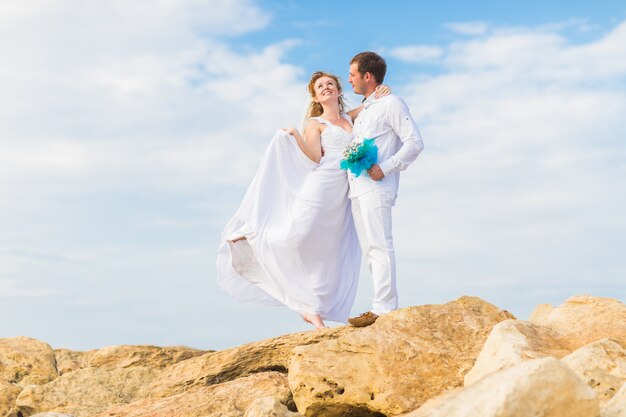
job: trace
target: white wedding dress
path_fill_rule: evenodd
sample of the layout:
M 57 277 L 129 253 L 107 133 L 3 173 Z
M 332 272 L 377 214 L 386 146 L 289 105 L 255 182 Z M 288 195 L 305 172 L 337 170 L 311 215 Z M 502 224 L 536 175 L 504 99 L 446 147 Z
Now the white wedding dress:
M 340 322 L 346 322 L 354 301 L 359 273 L 361 253 L 353 222 L 348 194 L 347 173 L 339 168 L 342 152 L 352 139 L 352 134 L 322 118 L 315 118 L 327 126 L 320 136 L 324 154 L 319 164 L 312 161 L 304 154 L 293 137 L 281 130 L 274 135 L 263 157 L 259 168 L 238 210 L 223 231 L 217 257 L 218 285 L 240 301 L 269 305 L 285 305 L 300 313 L 319 314 L 322 319 Z M 232 242 L 243 235 L 246 239 Z

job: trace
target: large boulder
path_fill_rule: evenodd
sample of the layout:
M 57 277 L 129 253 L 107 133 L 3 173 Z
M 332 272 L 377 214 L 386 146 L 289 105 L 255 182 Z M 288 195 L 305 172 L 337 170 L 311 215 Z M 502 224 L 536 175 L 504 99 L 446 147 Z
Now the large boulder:
M 555 308 L 549 305 L 539 305 L 533 312 L 530 319 L 532 323 L 548 327 L 558 333 L 561 340 L 570 345 L 570 349 L 574 350 L 590 343 L 606 338 L 611 338 L 626 346 L 626 305 L 616 299 L 596 297 L 588 295 L 580 295 L 569 298 L 561 305 Z
M 137 345 L 123 345 L 119 346 L 111 346 L 100 349 L 94 352 L 90 357 L 88 362 L 89 366 L 112 370 L 117 368 L 140 367 L 162 369 L 168 366 L 213 351 L 203 351 L 182 346 L 172 347 L 164 347 Z
M 441 305 L 428 305 L 401 309 L 380 317 L 374 325 L 341 335 L 335 339 L 296 348 L 289 369 L 289 382 L 298 410 L 308 416 L 379 415 L 395 415 L 415 409 L 429 399 L 449 389 L 463 384 L 463 377 L 472 366 L 493 326 L 503 320 L 512 318 L 511 314 L 475 297 L 463 297 L 455 301 Z
M 580 378 L 588 383 L 597 393 L 601 404 L 610 400 L 626 381 L 626 351 L 620 343 L 614 340 L 608 339 L 603 339 L 585 346 L 573 352 L 562 359 L 564 363 L 577 373 Z
M 24 387 L 30 384 L 45 384 L 57 378 L 58 374 L 54 353 L 51 347 L 47 344 L 35 339 L 26 337 L 14 337 L 16 338 L 0 339 L 0 381 L 16 384 Z
M 263 397 L 272 397 L 284 404 L 288 403 L 291 399 L 287 380 L 284 374 L 276 372 L 265 372 L 237 379 L 226 383 L 207 386 L 193 386 L 188 390 L 171 396 L 158 398 L 145 398 L 126 405 L 113 407 L 93 417 L 200 417 L 210 416 L 231 417 L 243 417 L 247 409 L 251 406 L 255 399 Z
M 612 399 L 601 408 L 601 417 L 626 417 L 626 384 L 623 384 L 620 390 L 616 393 Z
M 29 416 L 38 412 L 45 412 L 50 411 L 71 414 L 77 417 L 86 417 L 105 410 L 112 405 L 129 403 L 148 395 L 147 387 L 158 375 L 160 371 L 148 368 L 135 367 L 109 370 L 94 368 L 86 368 L 64 374 L 48 384 L 37 386 L 28 386 L 20 394 L 16 400 L 16 404 L 23 416 Z
M 290 358 L 295 347 L 303 345 L 312 345 L 324 340 L 334 339 L 342 335 L 351 333 L 355 329 L 344 326 L 339 327 L 286 335 L 249 344 L 192 358 L 173 365 L 165 369 L 163 373 L 151 388 L 151 396 L 161 397 L 183 392 L 193 386 L 202 386 L 222 383 L 256 373 L 270 371 L 287 372 Z
M 529 322 L 517 320 L 506 320 L 495 325 L 489 335 L 479 355 L 473 368 L 465 375 L 464 384 L 468 386 L 485 376 L 493 372 L 510 367 L 528 360 L 549 356 L 560 358 L 566 355 L 570 352 L 569 348 L 558 339 L 556 332 L 546 327 L 535 325 Z
M 489 375 L 468 387 L 448 395 L 443 399 L 433 399 L 434 405 L 427 403 L 419 409 L 408 414 L 403 417 L 544 417 L 596 417 L 599 413 L 599 406 L 595 392 L 575 375 L 576 374 L 563 363 L 555 358 L 548 357 L 525 362 Z

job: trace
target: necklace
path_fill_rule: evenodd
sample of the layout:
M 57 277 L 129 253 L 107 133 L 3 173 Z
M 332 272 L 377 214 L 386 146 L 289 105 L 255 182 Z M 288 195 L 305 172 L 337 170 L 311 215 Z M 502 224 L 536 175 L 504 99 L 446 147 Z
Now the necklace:
M 330 122 L 330 123 L 335 124 L 343 119 L 343 117 L 341 116 L 338 117 L 333 119 L 326 118 L 324 118 Z

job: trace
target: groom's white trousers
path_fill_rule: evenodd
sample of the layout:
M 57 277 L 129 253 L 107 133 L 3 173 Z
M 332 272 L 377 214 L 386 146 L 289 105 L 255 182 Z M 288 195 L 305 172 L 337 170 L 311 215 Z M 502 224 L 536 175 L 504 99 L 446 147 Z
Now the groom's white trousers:
M 398 308 L 398 298 L 396 284 L 396 268 L 392 232 L 392 218 L 391 214 L 394 198 L 388 189 L 379 188 L 351 198 L 353 217 L 361 248 L 373 281 L 374 293 L 372 312 L 378 315 L 382 315 Z

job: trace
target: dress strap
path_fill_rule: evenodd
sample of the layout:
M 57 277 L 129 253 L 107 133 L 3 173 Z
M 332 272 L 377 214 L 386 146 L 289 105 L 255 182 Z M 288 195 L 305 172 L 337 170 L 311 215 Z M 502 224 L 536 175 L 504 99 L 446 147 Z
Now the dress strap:
M 311 117 L 310 119 L 316 120 L 323 124 L 324 124 L 328 126 L 332 125 L 331 124 L 329 121 L 320 116 L 316 117 Z

